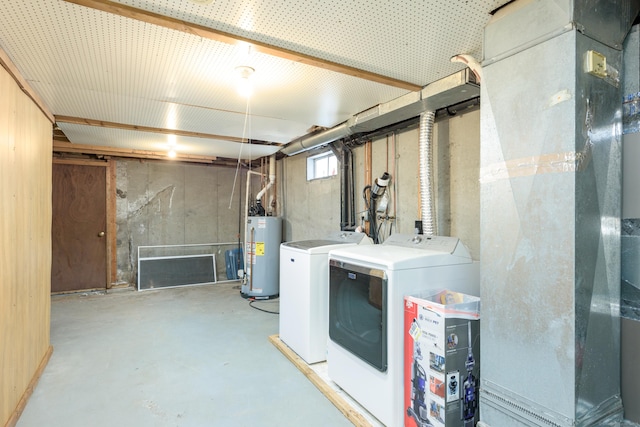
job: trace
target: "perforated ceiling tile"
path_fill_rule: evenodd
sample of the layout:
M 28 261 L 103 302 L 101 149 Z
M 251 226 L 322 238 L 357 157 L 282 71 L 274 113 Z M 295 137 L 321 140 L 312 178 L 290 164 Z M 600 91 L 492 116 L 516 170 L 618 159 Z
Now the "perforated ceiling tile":
M 460 1 L 445 2 L 436 0 L 420 1 L 409 0 L 381 1 L 359 0 L 272 0 L 252 1 L 218 0 L 209 6 L 198 6 L 188 1 L 165 1 L 123 0 L 122 3 L 256 40 L 343 64 L 418 84 L 425 85 L 460 69 L 460 64 L 451 64 L 449 58 L 455 54 L 468 53 L 480 59 L 482 55 L 482 31 L 488 20 L 490 11 L 504 4 L 508 0 Z
M 0 5 L 0 46 L 54 114 L 126 124 L 240 137 L 245 132 L 255 139 L 287 143 L 313 126 L 333 127 L 357 113 L 405 94 L 407 90 L 260 53 L 242 44 L 231 45 L 60 0 L 1 0 Z M 119 3 L 234 34 L 348 66 L 423 85 L 463 68 L 463 64 L 452 64 L 448 59 L 456 53 L 469 53 L 480 58 L 482 29 L 488 19 L 488 11 L 506 2 L 495 0 L 442 2 L 438 1 L 294 0 L 217 0 L 206 6 L 187 0 L 120 0 Z M 250 102 L 250 127 L 245 129 L 246 101 L 237 95 L 235 68 L 240 65 L 253 67 L 254 94 Z M 90 143 L 90 132 L 73 131 L 72 142 Z M 94 128 L 96 135 L 121 136 Z
M 57 34 L 44 48 L 48 55 L 25 57 L 38 59 L 52 74 L 46 78 L 31 78 L 28 67 L 25 73 L 56 114 L 76 116 L 128 124 L 173 128 L 221 134 L 218 123 L 228 124 L 230 120 L 219 120 L 215 113 L 221 111 L 244 115 L 245 101 L 236 95 L 234 67 L 246 61 L 257 70 L 254 76 L 255 95 L 252 99 L 252 113 L 279 121 L 275 129 L 286 129 L 293 132 L 274 132 L 272 127 L 267 127 L 268 132 L 255 130 L 256 138 L 286 142 L 313 125 L 332 126 L 346 119 L 353 113 L 401 95 L 405 91 L 308 66 L 256 53 L 249 56 L 232 46 L 105 13 L 62 3 L 57 14 L 49 8 L 46 15 L 55 19 L 42 19 L 39 27 Z M 197 111 L 210 118 L 195 126 L 189 116 Z M 177 105 L 176 117 L 172 118 L 165 112 L 171 103 Z M 32 48 L 28 43 L 36 37 L 21 39 L 27 51 Z M 74 26 L 71 17 L 75 12 L 80 19 Z M 240 130 L 234 130 L 226 129 L 236 136 Z M 45 17 L 44 9 L 37 17 Z

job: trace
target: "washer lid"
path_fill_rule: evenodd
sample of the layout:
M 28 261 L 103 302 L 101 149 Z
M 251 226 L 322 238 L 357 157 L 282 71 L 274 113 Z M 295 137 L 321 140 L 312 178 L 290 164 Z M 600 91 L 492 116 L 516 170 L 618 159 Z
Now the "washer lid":
M 287 242 L 282 243 L 282 246 L 284 246 L 307 251 L 314 248 L 331 246 L 345 244 L 359 245 L 360 244 L 372 244 L 371 239 L 366 234 L 357 232 L 347 231 L 338 231 L 330 233 L 323 239 L 308 240 Z
M 342 244 L 347 243 L 351 243 L 346 241 L 342 242 L 333 240 L 307 240 L 303 241 L 286 242 L 281 245 L 285 246 L 303 250 L 307 250 L 318 247 L 325 246 Z

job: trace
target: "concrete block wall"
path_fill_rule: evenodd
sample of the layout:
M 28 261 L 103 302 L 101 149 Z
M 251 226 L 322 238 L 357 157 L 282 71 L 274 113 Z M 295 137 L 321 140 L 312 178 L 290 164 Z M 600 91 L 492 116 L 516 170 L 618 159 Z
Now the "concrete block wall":
M 240 231 L 240 220 L 244 225 L 244 216 L 239 219 L 240 201 L 244 213 L 244 194 L 246 173 L 239 173 L 233 194 L 235 169 L 207 165 L 129 160 L 117 160 L 116 172 L 117 273 L 118 282 L 137 283 L 137 247 L 144 245 L 165 245 L 236 242 Z
M 116 167 L 117 277 L 118 282 L 135 284 L 137 279 L 137 246 L 227 242 L 236 241 L 243 232 L 245 195 L 246 170 L 239 172 L 233 196 L 235 169 L 193 164 L 131 160 L 117 160 Z M 437 174 L 437 204 L 440 234 L 460 237 L 469 248 L 475 260 L 479 260 L 479 109 L 436 121 L 434 132 L 434 168 Z M 340 176 L 310 181 L 306 181 L 306 163 L 308 156 L 319 153 L 314 151 L 278 160 L 276 185 L 278 197 L 277 215 L 283 217 L 283 241 L 290 241 L 322 238 L 328 233 L 340 229 Z M 387 232 L 413 233 L 415 220 L 419 219 L 419 132 L 416 128 L 375 139 L 372 145 L 372 172 L 374 179 L 387 170 L 391 175 L 389 214 L 396 219 L 387 225 Z M 365 210 L 361 194 L 364 186 L 364 148 L 354 148 L 356 210 L 360 212 Z
M 434 166 L 436 193 L 436 218 L 439 224 L 439 234 L 459 237 L 469 248 L 474 259 L 480 260 L 479 219 L 479 189 L 480 119 L 479 108 L 451 117 L 437 120 L 434 129 Z M 315 149 L 306 153 L 282 159 L 279 163 L 279 192 L 282 196 L 284 227 L 283 240 L 291 241 L 323 238 L 328 232 L 340 229 L 340 176 L 310 181 L 306 181 L 306 162 L 308 157 L 322 152 Z M 415 220 L 419 219 L 420 210 L 419 195 L 419 130 L 415 128 L 376 138 L 372 142 L 372 180 L 386 172 L 392 176 L 389 191 L 391 196 L 387 213 L 396 220 L 383 225 L 383 230 L 404 233 L 413 233 Z M 355 199 L 358 225 L 365 209 L 362 193 L 364 186 L 364 146 L 353 148 L 355 176 Z

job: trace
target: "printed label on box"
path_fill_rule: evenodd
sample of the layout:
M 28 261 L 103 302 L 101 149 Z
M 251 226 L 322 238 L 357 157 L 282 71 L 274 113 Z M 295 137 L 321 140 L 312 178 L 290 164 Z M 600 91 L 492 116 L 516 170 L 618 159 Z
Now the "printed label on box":
M 478 417 L 479 353 L 479 299 L 449 291 L 444 291 L 431 297 L 424 299 L 413 297 L 405 297 L 405 314 L 404 323 L 406 332 L 404 340 L 405 362 L 405 414 L 405 426 L 414 427 L 465 427 L 474 425 Z

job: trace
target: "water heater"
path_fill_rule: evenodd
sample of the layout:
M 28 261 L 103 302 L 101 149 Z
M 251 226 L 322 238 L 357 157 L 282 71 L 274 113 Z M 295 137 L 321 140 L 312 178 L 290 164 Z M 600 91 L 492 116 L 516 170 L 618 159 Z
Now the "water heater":
M 261 299 L 275 298 L 279 296 L 279 251 L 282 238 L 282 221 L 280 217 L 264 216 L 250 216 L 247 220 L 245 253 L 246 271 L 246 276 L 241 288 L 241 295 L 246 298 L 251 297 Z

